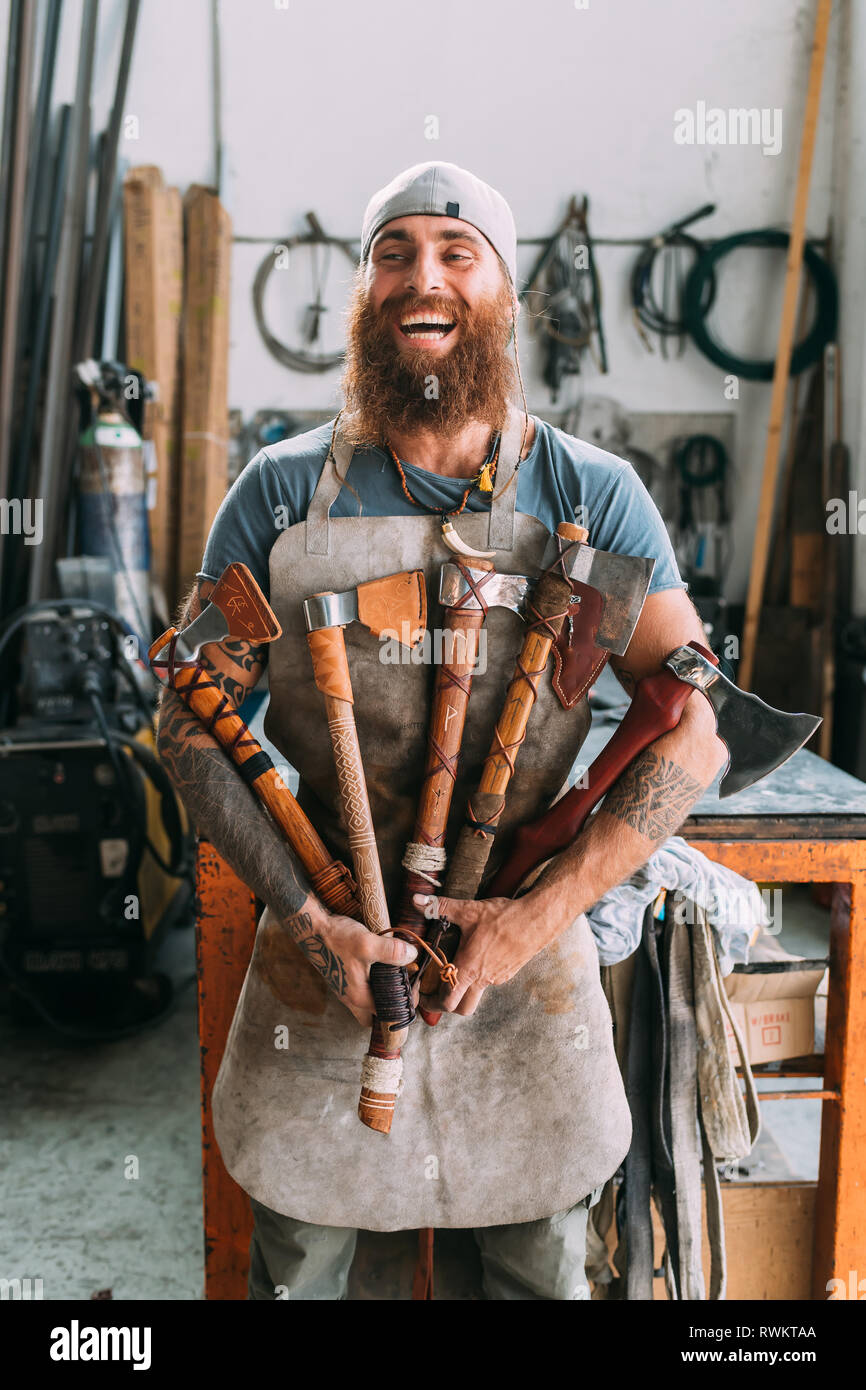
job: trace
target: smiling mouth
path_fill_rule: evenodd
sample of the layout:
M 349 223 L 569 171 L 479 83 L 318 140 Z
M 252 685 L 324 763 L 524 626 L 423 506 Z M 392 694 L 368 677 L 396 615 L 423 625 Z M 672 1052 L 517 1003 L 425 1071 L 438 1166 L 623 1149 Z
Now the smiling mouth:
M 450 321 L 435 315 L 431 316 L 425 316 L 421 314 L 413 314 L 401 319 L 399 325 L 401 333 L 407 338 L 419 343 L 428 343 L 439 342 L 448 336 L 456 325 L 454 321 Z

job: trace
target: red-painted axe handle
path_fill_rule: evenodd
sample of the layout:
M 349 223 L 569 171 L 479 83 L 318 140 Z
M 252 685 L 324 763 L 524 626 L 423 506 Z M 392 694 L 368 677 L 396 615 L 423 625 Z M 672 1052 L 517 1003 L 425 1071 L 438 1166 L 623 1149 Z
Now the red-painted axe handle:
M 493 878 L 484 888 L 484 897 L 512 897 L 528 874 L 541 863 L 568 848 L 579 833 L 593 809 L 639 753 L 678 724 L 693 687 L 680 680 L 672 671 L 664 667 L 660 672 L 644 678 L 638 683 L 630 706 L 614 734 L 588 770 L 585 786 L 575 786 L 535 820 L 517 828 L 506 860 Z M 699 643 L 689 643 L 716 665 L 718 659 Z

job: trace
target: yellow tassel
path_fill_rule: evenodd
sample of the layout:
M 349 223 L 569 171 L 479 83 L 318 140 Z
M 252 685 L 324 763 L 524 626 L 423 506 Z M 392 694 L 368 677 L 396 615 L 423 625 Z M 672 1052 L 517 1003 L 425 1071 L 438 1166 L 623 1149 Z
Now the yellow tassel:
M 490 470 L 490 465 L 485 463 L 481 471 L 478 483 L 478 487 L 481 492 L 489 493 L 493 491 L 493 482 Z

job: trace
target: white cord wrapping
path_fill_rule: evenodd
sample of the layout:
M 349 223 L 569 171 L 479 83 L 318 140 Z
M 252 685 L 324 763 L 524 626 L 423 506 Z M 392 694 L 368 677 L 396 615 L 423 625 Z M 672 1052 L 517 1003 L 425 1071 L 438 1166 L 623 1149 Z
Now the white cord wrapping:
M 447 858 L 445 850 L 442 846 L 433 846 L 418 842 L 409 842 L 403 855 L 402 867 L 423 877 L 436 886 L 440 886 L 440 881 L 435 875 L 442 872 L 446 866 Z
M 362 1059 L 361 1088 L 383 1094 L 398 1095 L 402 1089 L 402 1079 L 403 1065 L 402 1058 L 381 1058 L 368 1054 Z

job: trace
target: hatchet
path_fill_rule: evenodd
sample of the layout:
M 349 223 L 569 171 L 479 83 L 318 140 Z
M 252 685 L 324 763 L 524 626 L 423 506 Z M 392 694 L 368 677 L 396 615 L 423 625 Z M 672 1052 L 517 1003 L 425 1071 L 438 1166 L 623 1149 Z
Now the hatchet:
M 783 713 L 734 685 L 719 669 L 716 656 L 694 641 L 676 649 L 666 658 L 662 671 L 639 680 L 630 706 L 608 743 L 591 765 L 583 785 L 573 787 L 541 816 L 516 829 L 506 860 L 484 889 L 484 897 L 512 897 L 534 869 L 568 847 L 578 835 L 591 812 L 639 753 L 678 724 L 693 689 L 701 689 L 713 708 L 718 734 L 728 748 L 728 760 L 719 791 L 721 799 L 747 788 L 783 764 L 810 738 L 821 721 L 816 715 Z
M 514 772 L 516 755 L 525 737 L 530 714 L 553 645 L 574 604 L 587 602 L 597 605 L 595 644 L 619 655 L 626 650 L 643 607 L 655 563 L 652 559 L 601 552 L 586 545 L 587 529 L 563 522 L 550 540 L 542 560 L 543 571 L 526 605 L 533 618 L 522 647 L 475 794 L 470 797 L 465 824 L 451 859 L 444 896 L 471 900 L 477 894 L 504 806 L 507 787 Z
M 370 581 L 342 593 L 322 592 L 304 600 L 303 609 L 316 686 L 323 696 L 333 750 L 342 811 L 354 867 L 363 921 L 369 930 L 381 935 L 392 932 L 353 709 L 354 701 L 342 628 L 356 620 L 376 636 L 396 637 L 404 645 L 414 647 L 426 630 L 426 591 L 423 572 L 417 569 Z M 370 1128 L 388 1131 L 402 1072 L 400 1052 L 414 1014 L 406 967 L 380 967 L 371 966 L 370 983 L 376 1009 L 369 1049 L 362 1066 L 362 1086 L 358 1109 L 359 1118 Z
M 156 672 L 164 671 L 166 682 L 232 758 L 246 784 L 256 794 L 285 835 L 309 877 L 314 890 L 332 912 L 360 919 L 360 909 L 348 869 L 334 859 L 292 794 L 280 778 L 270 758 L 250 732 L 231 701 L 197 659 L 202 647 L 211 642 L 242 639 L 256 644 L 271 642 L 281 635 L 281 627 L 247 566 L 235 562 L 223 572 L 201 614 L 181 632 L 171 627 L 149 647 L 149 662 Z M 165 649 L 169 652 L 165 661 L 157 660 Z

